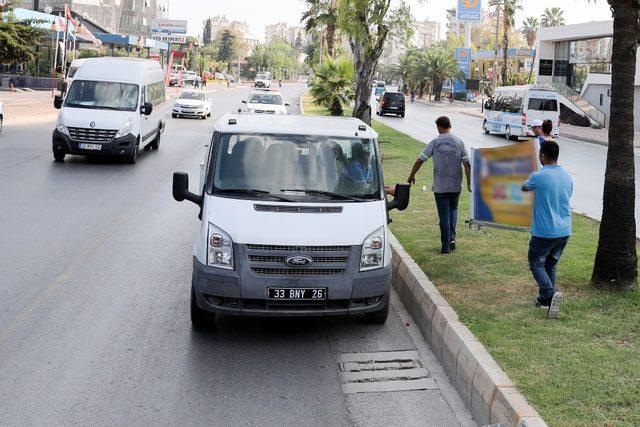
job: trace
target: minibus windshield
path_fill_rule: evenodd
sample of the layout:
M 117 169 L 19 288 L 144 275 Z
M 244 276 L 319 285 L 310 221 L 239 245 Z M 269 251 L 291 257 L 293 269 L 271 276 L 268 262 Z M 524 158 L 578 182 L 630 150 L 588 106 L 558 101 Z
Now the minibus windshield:
M 363 201 L 381 198 L 380 182 L 376 146 L 373 140 L 354 137 L 350 138 L 270 134 L 220 134 L 216 155 L 212 156 L 213 184 L 209 189 L 210 193 L 241 197 L 260 197 L 292 201 L 311 200 L 315 202 L 332 201 Z
M 65 107 L 95 109 L 104 109 L 126 111 L 135 111 L 138 103 L 138 86 L 133 84 L 99 81 L 77 80 L 72 83 L 65 102 Z
M 250 96 L 249 103 L 269 104 L 272 105 L 282 105 L 282 100 L 281 96 L 276 94 L 262 93 L 255 93 Z

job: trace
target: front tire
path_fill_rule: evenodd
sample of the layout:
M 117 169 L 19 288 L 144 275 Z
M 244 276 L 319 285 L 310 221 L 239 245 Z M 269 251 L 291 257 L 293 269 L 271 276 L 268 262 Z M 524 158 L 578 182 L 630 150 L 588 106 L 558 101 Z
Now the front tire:
M 505 137 L 507 140 L 511 140 L 511 130 L 509 126 L 506 126 L 505 131 Z
M 211 328 L 215 323 L 215 314 L 202 309 L 197 305 L 197 300 L 193 286 L 192 286 L 191 290 L 190 305 L 190 317 L 193 328 L 197 330 L 205 330 Z
M 136 143 L 132 151 L 132 153 L 125 157 L 125 162 L 129 164 L 135 164 L 137 161 L 138 156 L 139 152 L 139 145 L 140 144 Z
M 3 115 L 0 115 L 0 133 L 2 132 L 3 128 Z
M 483 131 L 485 134 L 489 134 L 490 132 L 487 126 L 487 121 L 485 120 L 482 125 Z
M 149 145 L 149 147 L 153 150 L 158 150 L 160 145 L 161 139 L 162 130 L 159 126 L 156 137 L 154 139 Z
M 58 152 L 54 151 L 53 153 L 54 159 L 57 162 L 63 162 L 65 158 L 66 154 L 67 153 L 62 152 Z
M 177 114 L 173 113 L 172 114 L 172 118 L 176 118 L 179 116 Z
M 387 300 L 384 306 L 380 310 L 373 312 L 364 314 L 364 318 L 366 323 L 375 324 L 384 324 L 388 318 L 389 308 L 390 302 L 389 304 L 389 299 L 387 296 Z

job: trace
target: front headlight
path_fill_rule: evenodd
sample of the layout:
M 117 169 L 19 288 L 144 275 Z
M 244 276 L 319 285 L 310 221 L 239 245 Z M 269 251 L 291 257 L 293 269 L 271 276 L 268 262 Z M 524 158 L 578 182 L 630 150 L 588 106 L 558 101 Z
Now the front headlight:
M 69 136 L 69 132 L 66 126 L 65 126 L 62 114 L 59 114 L 56 124 L 56 128 L 61 134 Z
M 132 130 L 134 123 L 133 118 L 129 117 L 120 130 L 116 133 L 115 138 L 119 138 L 124 136 L 128 134 Z
M 384 236 L 384 227 L 381 227 L 368 236 L 363 243 L 360 266 L 360 271 L 364 271 L 382 268 L 384 264 L 384 251 L 385 247 Z
M 208 238 L 207 242 L 208 252 L 207 265 L 225 269 L 233 270 L 233 243 L 229 235 L 221 229 L 210 223 L 208 225 Z

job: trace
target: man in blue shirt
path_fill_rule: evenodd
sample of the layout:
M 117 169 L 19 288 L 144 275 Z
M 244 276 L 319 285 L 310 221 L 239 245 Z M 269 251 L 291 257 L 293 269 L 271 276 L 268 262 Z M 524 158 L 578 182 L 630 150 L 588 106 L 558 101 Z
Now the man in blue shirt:
M 556 266 L 572 232 L 572 219 L 569 201 L 573 190 L 572 178 L 557 162 L 559 155 L 559 145 L 553 141 L 546 141 L 540 148 L 539 158 L 543 166 L 540 171 L 532 173 L 523 186 L 522 191 L 534 191 L 534 201 L 531 233 L 532 235 L 529 245 L 528 258 L 530 269 L 539 287 L 539 296 L 537 300 L 537 305 L 548 308 L 548 317 L 553 318 L 558 317 L 563 295 L 555 289 L 556 279 Z
M 370 152 L 366 150 L 362 143 L 356 143 L 352 145 L 352 159 L 347 166 L 347 172 L 350 178 L 354 180 L 357 183 L 371 183 L 373 179 L 372 170 L 370 166 Z

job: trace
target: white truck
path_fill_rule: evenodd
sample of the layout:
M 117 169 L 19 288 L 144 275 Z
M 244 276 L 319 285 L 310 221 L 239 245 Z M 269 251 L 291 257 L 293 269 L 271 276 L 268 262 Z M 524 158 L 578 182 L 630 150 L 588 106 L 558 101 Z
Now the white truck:
M 255 87 L 264 88 L 269 88 L 271 85 L 272 76 L 270 72 L 258 72 L 254 81 L 254 85 Z
M 406 209 L 409 201 L 409 184 L 397 184 L 394 201 L 387 202 L 382 175 L 382 166 L 376 132 L 358 119 L 239 113 L 223 115 L 216 124 L 211 142 L 206 149 L 201 167 L 201 184 L 197 193 L 190 192 L 188 175 L 177 171 L 173 177 L 173 197 L 178 201 L 188 200 L 198 205 L 202 222 L 195 241 L 191 290 L 191 322 L 196 329 L 211 325 L 217 313 L 254 316 L 296 316 L 363 315 L 372 323 L 384 323 L 388 313 L 392 268 L 388 229 L 389 209 Z

